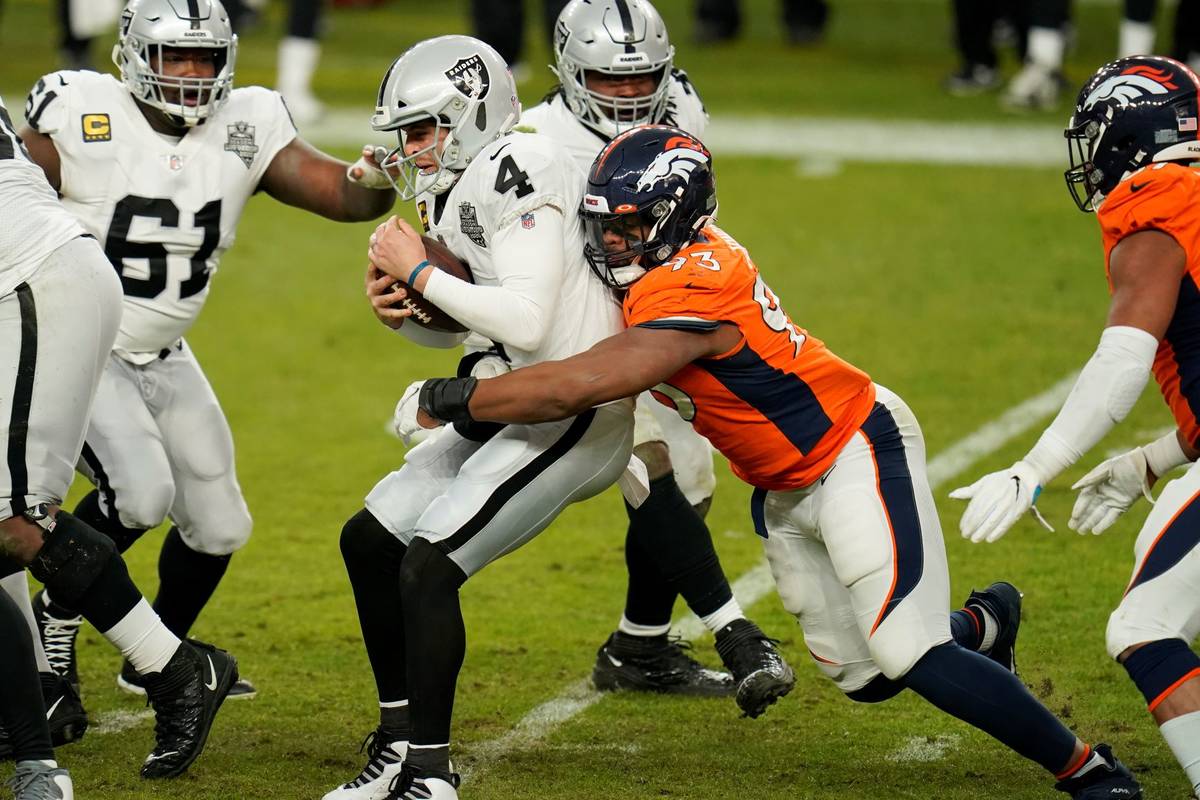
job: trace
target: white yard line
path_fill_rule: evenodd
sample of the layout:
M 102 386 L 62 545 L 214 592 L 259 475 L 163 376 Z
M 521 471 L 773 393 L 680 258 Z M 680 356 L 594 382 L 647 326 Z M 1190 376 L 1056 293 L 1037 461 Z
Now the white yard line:
M 936 491 L 977 461 L 995 452 L 1016 437 L 1026 432 L 1060 406 L 1074 383 L 1076 374 L 1072 373 L 1045 391 L 1024 401 L 950 446 L 927 462 L 930 487 Z M 562 725 L 602 699 L 605 695 L 594 689 L 588 677 L 569 685 L 556 697 L 536 707 L 522 718 L 512 730 L 501 736 L 472 746 L 470 756 L 460 765 L 462 774 L 477 777 L 489 767 L 510 753 L 530 747 L 545 739 Z M 748 608 L 774 590 L 774 584 L 767 564 L 763 562 L 736 579 L 732 585 L 734 594 L 744 608 Z M 906 761 L 935 760 L 955 744 L 954 737 L 939 737 L 932 745 L 921 736 L 920 747 L 910 742 L 888 758 Z M 691 613 L 674 623 L 675 632 L 687 640 L 695 639 L 704 632 L 704 625 Z

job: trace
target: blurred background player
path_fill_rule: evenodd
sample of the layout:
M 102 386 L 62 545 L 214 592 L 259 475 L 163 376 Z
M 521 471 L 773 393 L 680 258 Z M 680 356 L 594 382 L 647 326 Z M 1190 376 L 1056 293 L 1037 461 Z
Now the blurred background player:
M 118 330 L 121 311 L 119 282 L 96 242 L 60 204 L 42 171 L 31 161 L 0 98 L 0 246 L 0 442 L 7 455 L 0 467 L 0 576 L 21 575 L 25 568 L 55 593 L 71 603 L 128 658 L 144 682 L 156 714 L 156 744 L 140 771 L 146 779 L 180 775 L 200 754 L 219 706 L 237 676 L 236 659 L 212 647 L 182 642 L 161 621 L 130 580 L 125 564 L 110 540 L 59 507 L 69 487 L 100 376 Z M 4 581 L 4 647 L 0 652 L 0 713 L 18 769 L 13 785 L 20 800 L 70 797 L 70 780 L 53 764 L 49 725 L 61 705 L 82 716 L 76 697 L 63 696 L 46 710 L 41 687 L 29 667 L 37 665 L 26 642 L 33 642 L 37 632 L 19 617 L 32 618 L 25 581 Z
M 816 43 L 822 38 L 830 15 L 830 10 L 827 0 L 781 0 L 782 19 L 786 41 L 794 45 L 807 45 Z M 742 27 L 741 0 L 696 0 L 695 40 L 699 43 L 730 41 L 738 38 Z
M 1111 300 L 1106 325 L 1094 354 L 1083 368 L 1059 414 L 1028 453 L 1008 469 L 991 473 L 950 496 L 970 501 L 959 523 L 964 538 L 993 542 L 1032 509 L 1042 487 L 1081 458 L 1130 412 L 1152 371 L 1178 428 L 1150 444 L 1105 461 L 1072 486 L 1081 490 L 1068 525 L 1081 533 L 1101 533 L 1169 471 L 1184 464 L 1193 464 L 1183 476 L 1166 484 L 1137 537 L 1134 572 L 1106 629 L 1107 652 L 1125 667 L 1193 788 L 1200 793 L 1200 658 L 1189 647 L 1200 632 L 1200 468 L 1194 465 L 1200 445 L 1200 389 L 1188 377 L 1200 362 L 1200 345 L 1193 333 L 1200 324 L 1200 242 L 1200 176 L 1194 168 L 1200 113 L 1200 80 L 1187 66 L 1167 58 L 1142 56 L 1116 60 L 1099 69 L 1082 88 L 1067 132 L 1072 160 L 1065 177 L 1080 210 L 1095 213 L 1101 228 Z
M 1064 83 L 1062 71 L 1066 46 L 1066 30 L 1070 17 L 1070 0 L 1030 0 L 1028 8 L 1028 30 L 1024 52 L 1024 64 L 1008 83 L 1001 99 L 1002 106 L 1015 111 L 1047 111 L 1057 108 Z
M 376 174 L 373 189 L 357 182 L 373 164 L 363 161 L 348 175 L 347 164 L 319 152 L 299 138 L 280 96 L 260 87 L 232 88 L 238 41 L 218 0 L 133 0 L 125 11 L 114 56 L 122 77 L 90 72 L 57 72 L 42 77 L 29 96 L 23 139 L 67 207 L 100 242 L 121 279 L 125 296 L 121 328 L 98 389 L 78 469 L 97 487 L 76 506 L 76 515 L 111 538 L 121 552 L 168 517 L 174 522 L 162 545 L 155 610 L 177 637 L 185 638 L 227 570 L 232 555 L 249 540 L 252 522 L 236 476 L 232 435 L 215 394 L 183 336 L 202 310 L 221 257 L 232 242 L 244 205 L 259 190 L 283 202 L 335 220 L 360 221 L 378 217 L 394 202 L 385 177 Z M 51 588 L 34 599 L 44 645 L 54 670 L 77 683 L 75 640 L 81 621 L 69 602 Z M 117 683 L 129 692 L 145 691 L 136 673 L 127 662 Z M 240 679 L 230 696 L 252 697 L 256 689 Z
M 926 472 L 924 439 L 916 418 L 902 399 L 847 362 L 790 319 L 742 246 L 711 222 L 717 203 L 711 156 L 702 143 L 677 128 L 649 125 L 622 134 L 598 157 L 590 172 L 583 208 L 588 257 L 601 279 L 624 294 L 625 330 L 572 358 L 533 365 L 495 378 L 428 379 L 420 387 L 418 424 L 539 423 L 566 417 L 654 387 L 726 455 L 735 474 L 755 488 L 750 504 L 754 528 L 761 537 L 784 607 L 797 616 L 813 659 L 850 699 L 870 704 L 909 690 L 1045 768 L 1058 780 L 1054 787 L 1078 800 L 1141 796 L 1140 785 L 1105 745 L 1084 744 L 1030 693 L 1007 664 L 954 641 L 945 547 Z M 995 584 L 984 595 L 1016 594 L 1009 584 Z
M 296 123 L 301 126 L 319 119 L 324 112 L 324 107 L 312 91 L 312 78 L 318 66 L 320 55 L 319 31 L 323 0 L 290 0 L 285 35 L 279 43 L 277 60 L 278 68 L 276 88 L 282 95 Z
M 624 545 L 629 578 L 626 605 L 617 629 L 599 649 L 593 673 L 594 685 L 603 690 L 623 689 L 705 695 L 732 695 L 743 681 L 776 681 L 789 689 L 794 677 L 772 643 L 745 615 L 730 589 L 703 518 L 710 507 L 716 482 L 711 445 L 685 421 L 645 393 L 637 400 L 634 453 L 648 466 L 651 494 L 638 508 L 625 504 L 630 521 Z M 520 126 L 552 138 L 567 148 L 583 171 L 588 169 L 601 149 L 618 133 L 644 123 L 670 124 L 701 137 L 709 121 L 703 103 L 684 72 L 673 67 L 673 50 L 662 17 L 647 0 L 573 0 L 558 17 L 554 42 L 555 70 L 560 82 L 542 103 L 522 113 Z M 668 637 L 675 598 L 681 592 L 693 611 L 717 637 L 717 648 L 734 675 L 706 669 L 687 654 L 684 643 Z
M 518 83 L 529 76 L 529 69 L 523 60 L 525 29 L 525 0 L 471 0 L 470 9 L 472 27 L 475 36 L 493 47 L 510 66 Z M 544 33 L 547 41 L 551 43 L 556 20 L 568 0 L 540 0 Z

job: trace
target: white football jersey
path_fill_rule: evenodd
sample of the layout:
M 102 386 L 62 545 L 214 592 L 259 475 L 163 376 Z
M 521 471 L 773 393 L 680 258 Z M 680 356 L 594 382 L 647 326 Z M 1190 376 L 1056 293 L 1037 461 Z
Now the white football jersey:
M 547 136 L 562 144 L 569 151 L 586 175 L 599 152 L 610 140 L 583 124 L 571 111 L 559 91 L 543 102 L 527 110 L 523 110 L 519 122 L 519 127 Z M 708 114 L 698 94 L 683 71 L 674 70 L 668 89 L 668 100 L 665 114 L 659 123 L 675 126 L 702 140 L 708 123 Z
M 84 234 L 84 228 L 62 206 L 40 167 L 30 160 L 18 137 L 2 97 L 0 97 L 0 296 L 6 295 L 22 283 L 32 278 L 50 254 L 69 241 Z
M 122 323 L 114 352 L 135 363 L 145 363 L 178 340 L 191 326 L 203 306 L 221 256 L 233 243 L 240 214 L 276 154 L 296 136 L 296 130 L 279 94 L 260 87 L 238 88 L 216 113 L 178 139 L 155 132 L 124 85 L 109 74 L 63 71 L 44 76 L 30 94 L 27 109 L 29 125 L 53 140 L 61 160 L 62 202 L 100 242 L 121 277 L 125 296 Z
M 528 213 L 547 205 L 562 211 L 566 235 L 562 244 L 565 271 L 545 337 L 537 350 L 522 351 L 500 342 L 514 367 L 567 357 L 585 351 L 595 343 L 624 329 L 621 310 L 609 288 L 593 273 L 583 255 L 584 234 L 578 211 L 586 179 L 561 145 L 540 135 L 514 132 L 490 144 L 470 164 L 451 189 L 439 196 L 425 194 L 417 199 L 418 212 L 430 235 L 444 242 L 452 252 L 469 265 L 476 285 L 497 286 L 503 282 L 488 246 L 493 236 L 511 225 L 534 224 Z

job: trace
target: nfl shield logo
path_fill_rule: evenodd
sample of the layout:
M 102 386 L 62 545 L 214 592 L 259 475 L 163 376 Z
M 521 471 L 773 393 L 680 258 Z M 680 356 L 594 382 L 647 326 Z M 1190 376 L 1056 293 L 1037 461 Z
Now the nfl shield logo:
M 533 212 L 524 214 L 520 218 L 521 224 L 524 229 L 534 229 L 536 222 Z

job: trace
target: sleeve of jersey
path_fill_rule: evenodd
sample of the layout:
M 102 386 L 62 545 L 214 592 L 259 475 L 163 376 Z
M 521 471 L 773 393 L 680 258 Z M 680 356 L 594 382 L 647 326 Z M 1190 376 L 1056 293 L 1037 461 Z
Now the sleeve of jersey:
M 253 91 L 257 94 L 253 99 L 254 107 L 263 109 L 260 125 L 263 129 L 257 131 L 260 141 L 259 145 L 260 151 L 256 163 L 260 172 L 265 172 L 277 153 L 289 144 L 297 137 L 298 131 L 280 93 L 260 87 L 249 87 L 246 91 Z
M 35 83 L 27 98 L 24 112 L 27 123 L 33 130 L 48 136 L 62 131 L 66 126 L 69 114 L 69 94 L 75 78 L 68 72 L 55 72 L 44 76 Z
M 676 70 L 670 89 L 670 101 L 674 107 L 674 116 L 677 126 L 703 141 L 710 118 L 699 94 L 684 71 Z
M 631 289 L 627 304 L 627 325 L 655 329 L 666 329 L 705 333 L 715 331 L 726 319 L 721 287 L 715 284 L 669 279 L 679 274 L 672 275 L 666 279 L 652 272 Z
M 528 135 L 492 152 L 489 158 L 489 170 L 482 176 L 487 185 L 481 187 L 483 192 L 494 192 L 493 201 L 483 206 L 491 221 L 491 229 L 498 232 L 510 227 L 524 215 L 538 208 L 551 205 L 565 215 L 577 213 L 575 207 L 586 180 L 569 154 L 559 145 L 544 137 L 534 138 Z
M 1190 195 L 1182 179 L 1182 169 L 1172 165 L 1162 169 L 1145 169 L 1126 180 L 1102 203 L 1098 213 L 1099 222 L 1110 239 L 1116 241 L 1142 230 L 1159 230 L 1180 239 L 1183 233 L 1183 220 L 1190 215 L 1180 214 L 1181 210 L 1187 209 L 1191 201 Z

